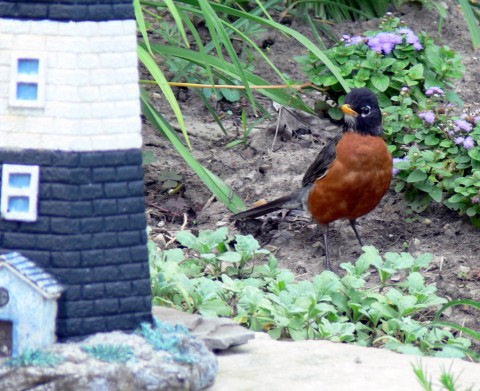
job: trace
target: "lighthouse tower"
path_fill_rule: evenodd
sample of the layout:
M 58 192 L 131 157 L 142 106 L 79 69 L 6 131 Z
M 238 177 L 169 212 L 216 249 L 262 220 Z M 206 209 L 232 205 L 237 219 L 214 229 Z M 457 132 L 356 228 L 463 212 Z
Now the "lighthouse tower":
M 0 253 L 18 252 L 54 277 L 65 288 L 58 305 L 57 336 L 61 339 L 114 330 L 130 330 L 151 319 L 151 305 L 141 145 L 141 129 L 136 46 L 136 24 L 131 0 L 99 0 L 23 1 L 0 1 Z

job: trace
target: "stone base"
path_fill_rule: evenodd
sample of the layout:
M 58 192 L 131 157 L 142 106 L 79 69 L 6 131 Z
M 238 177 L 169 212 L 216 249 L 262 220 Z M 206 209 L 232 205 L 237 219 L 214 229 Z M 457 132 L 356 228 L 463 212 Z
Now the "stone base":
M 214 354 L 210 352 L 201 340 L 190 335 L 184 335 L 182 341 L 182 347 L 188 351 L 193 363 L 176 361 L 173 355 L 169 352 L 156 350 L 141 336 L 118 332 L 95 334 L 80 343 L 55 344 L 49 351 L 62 355 L 66 360 L 54 367 L 29 366 L 25 367 L 13 368 L 5 366 L 0 359 L 0 390 L 21 390 L 32 389 L 53 390 L 116 390 L 120 391 L 133 390 L 200 390 L 213 385 L 218 368 L 217 360 Z M 122 345 L 131 347 L 134 355 L 125 363 L 100 361 L 84 351 L 83 346 L 102 345 Z

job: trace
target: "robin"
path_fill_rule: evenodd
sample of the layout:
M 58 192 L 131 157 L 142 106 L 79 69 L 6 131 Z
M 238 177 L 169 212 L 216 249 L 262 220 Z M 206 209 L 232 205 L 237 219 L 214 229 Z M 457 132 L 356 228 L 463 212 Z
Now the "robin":
M 389 188 L 392 176 L 392 157 L 383 138 L 382 116 L 375 93 L 366 88 L 358 88 L 350 91 L 346 96 L 344 104 L 339 107 L 344 114 L 343 132 L 327 143 L 321 150 L 304 175 L 301 188 L 291 194 L 232 216 L 231 220 L 254 218 L 282 209 L 302 209 L 310 212 L 314 219 L 323 229 L 325 251 L 326 267 L 330 270 L 328 243 L 328 225 L 338 219 L 348 219 L 358 241 L 362 247 L 363 243 L 356 227 L 356 219 L 372 211 L 379 203 Z

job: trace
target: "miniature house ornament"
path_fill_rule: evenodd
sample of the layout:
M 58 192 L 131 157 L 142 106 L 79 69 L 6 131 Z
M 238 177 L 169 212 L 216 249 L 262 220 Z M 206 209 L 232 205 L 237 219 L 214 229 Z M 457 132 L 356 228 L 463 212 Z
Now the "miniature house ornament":
M 131 0 L 103 0 L 21 1 L 0 1 L 0 254 L 17 252 L 54 277 L 65 289 L 58 303 L 57 336 L 62 339 L 118 329 L 130 330 L 151 319 L 151 305 L 144 196 L 140 110 L 136 42 L 136 24 Z M 7 296 L 0 289 L 0 301 Z
M 56 341 L 55 332 L 55 326 L 57 311 L 57 300 L 62 292 L 62 288 L 55 279 L 32 262 L 18 253 L 11 253 L 0 256 L 0 357 L 17 356 L 27 349 L 41 348 L 52 344 Z

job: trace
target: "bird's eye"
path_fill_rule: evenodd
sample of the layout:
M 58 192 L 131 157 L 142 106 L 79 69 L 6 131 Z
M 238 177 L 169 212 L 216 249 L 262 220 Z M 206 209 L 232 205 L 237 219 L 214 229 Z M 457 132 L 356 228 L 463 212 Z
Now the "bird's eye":
M 367 105 L 365 106 L 363 106 L 360 110 L 362 118 L 363 117 L 364 117 L 370 114 L 371 111 L 371 107 Z

